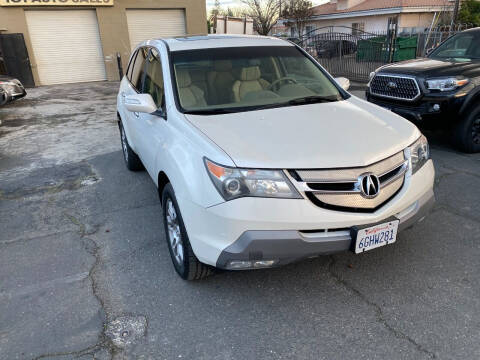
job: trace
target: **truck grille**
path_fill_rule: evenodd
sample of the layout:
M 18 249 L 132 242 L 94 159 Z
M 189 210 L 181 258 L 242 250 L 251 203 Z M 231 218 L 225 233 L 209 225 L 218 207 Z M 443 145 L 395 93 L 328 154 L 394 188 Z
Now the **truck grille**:
M 403 76 L 396 76 L 377 74 L 370 83 L 370 90 L 371 94 L 382 97 L 404 100 L 411 101 L 415 100 L 421 93 L 415 78 Z
M 305 193 L 306 197 L 316 205 L 323 208 L 342 211 L 363 212 L 372 212 L 376 210 L 386 203 L 399 192 L 403 185 L 404 181 L 404 176 L 408 167 L 408 163 L 402 151 L 386 159 L 371 165 L 363 167 L 355 168 L 308 170 L 298 170 L 290 171 L 291 176 L 296 182 L 297 187 Z M 374 196 L 369 196 L 365 191 L 363 184 L 365 176 L 373 176 L 378 182 L 377 186 L 378 190 Z

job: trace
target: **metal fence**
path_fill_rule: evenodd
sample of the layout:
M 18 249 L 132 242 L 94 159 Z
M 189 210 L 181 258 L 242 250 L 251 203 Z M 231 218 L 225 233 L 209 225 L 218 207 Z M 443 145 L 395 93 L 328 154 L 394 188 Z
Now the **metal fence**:
M 437 46 L 448 37 L 473 26 L 464 24 L 451 27 L 445 26 L 428 29 L 420 33 L 398 33 L 396 23 L 389 23 L 385 31 L 373 32 L 365 32 L 358 29 L 340 26 L 333 26 L 316 28 L 295 41 L 314 57 L 334 76 L 344 76 L 354 81 L 364 82 L 368 81 L 370 73 L 382 65 L 398 61 L 412 59 L 425 56 L 429 50 Z
M 369 74 L 377 68 L 382 65 L 392 61 L 394 45 L 394 31 L 376 32 L 364 32 L 357 29 L 345 27 L 323 27 L 311 31 L 298 40 L 298 44 L 314 57 L 334 76 L 344 76 L 355 81 L 368 81 Z

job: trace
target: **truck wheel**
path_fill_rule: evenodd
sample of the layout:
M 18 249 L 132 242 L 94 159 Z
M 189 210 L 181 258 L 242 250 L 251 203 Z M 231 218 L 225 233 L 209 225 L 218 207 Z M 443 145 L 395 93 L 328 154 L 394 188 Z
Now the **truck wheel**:
M 138 171 L 144 169 L 143 165 L 140 159 L 136 153 L 132 150 L 128 142 L 121 120 L 119 123 L 120 133 L 122 148 L 123 155 L 127 168 L 131 171 Z
M 457 147 L 461 150 L 468 153 L 473 153 L 480 152 L 480 106 L 476 106 L 473 110 L 468 113 L 462 121 L 458 124 L 454 130 L 454 140 Z
M 213 268 L 200 262 L 195 255 L 190 244 L 180 211 L 171 184 L 167 184 L 164 189 L 162 195 L 163 220 L 167 242 L 172 261 L 176 271 L 182 279 L 189 280 L 195 280 L 203 278 L 213 273 Z

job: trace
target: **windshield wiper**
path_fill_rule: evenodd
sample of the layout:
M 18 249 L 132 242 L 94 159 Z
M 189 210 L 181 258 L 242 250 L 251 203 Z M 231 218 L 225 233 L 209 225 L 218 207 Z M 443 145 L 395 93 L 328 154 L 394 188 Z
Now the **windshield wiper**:
M 302 97 L 294 99 L 288 101 L 289 106 L 290 105 L 297 105 L 310 104 L 326 102 L 334 102 L 339 100 L 337 96 L 324 96 L 315 95 L 311 96 Z
M 207 115 L 224 114 L 235 113 L 241 111 L 243 111 L 236 108 L 215 108 L 213 109 L 195 110 L 185 111 L 185 114 L 200 115 Z

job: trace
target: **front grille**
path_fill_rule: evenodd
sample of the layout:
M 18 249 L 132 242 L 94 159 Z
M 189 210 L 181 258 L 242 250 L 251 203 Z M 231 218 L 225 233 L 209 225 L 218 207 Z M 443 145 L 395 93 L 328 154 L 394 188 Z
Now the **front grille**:
M 371 94 L 382 97 L 411 101 L 416 99 L 421 93 L 416 80 L 412 77 L 398 76 L 394 76 L 377 74 L 370 83 L 370 90 Z
M 297 183 L 297 185 L 314 204 L 320 207 L 341 211 L 364 212 L 373 212 L 387 202 L 400 191 L 404 183 L 404 176 L 407 170 L 408 164 L 402 151 L 386 159 L 368 166 L 355 168 L 330 169 L 308 170 L 300 170 L 290 171 L 291 176 Z M 379 190 L 377 195 L 373 198 L 365 195 L 361 188 L 361 179 L 366 174 L 373 174 L 379 179 Z

